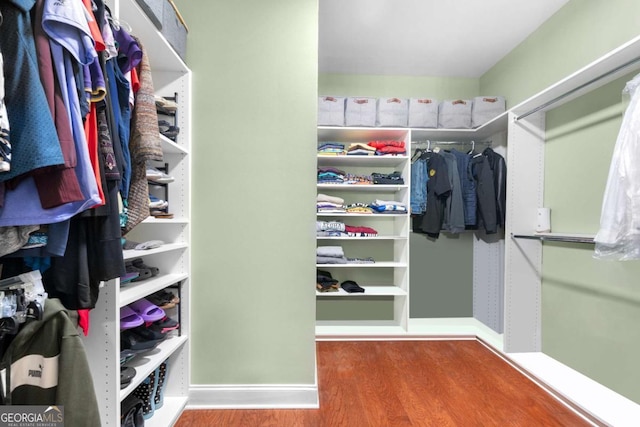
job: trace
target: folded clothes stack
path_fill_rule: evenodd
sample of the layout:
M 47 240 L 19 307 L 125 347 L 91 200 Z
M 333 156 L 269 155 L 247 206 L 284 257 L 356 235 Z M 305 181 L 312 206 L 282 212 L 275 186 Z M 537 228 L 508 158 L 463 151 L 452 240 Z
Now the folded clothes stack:
M 372 175 L 373 184 L 400 185 L 404 184 L 404 181 L 399 171 L 395 171 L 395 172 L 387 174 L 374 172 Z
M 362 226 L 353 226 L 345 225 L 345 232 L 348 236 L 353 237 L 376 237 L 378 234 L 377 230 L 370 227 Z
M 345 180 L 346 176 L 346 172 L 342 170 L 332 167 L 321 167 L 317 169 L 317 184 L 343 184 Z
M 353 203 L 346 206 L 346 213 L 363 214 L 373 214 L 374 212 L 368 204 L 360 203 Z
M 344 145 L 336 142 L 326 142 L 317 147 L 317 154 L 323 156 L 333 156 L 344 155 L 345 153 L 344 149 Z
M 340 237 L 344 235 L 345 231 L 345 224 L 340 221 L 316 221 L 316 228 L 317 236 L 324 237 Z
M 381 155 L 392 156 L 402 156 L 406 155 L 406 150 L 404 141 L 371 141 L 367 144 L 376 149 L 376 155 L 381 156 Z
M 353 143 L 349 145 L 346 155 L 358 155 L 362 156 L 375 155 L 376 153 L 376 148 L 364 143 Z
M 344 205 L 344 199 L 337 197 L 331 196 L 324 194 L 318 194 L 317 199 L 317 212 L 332 213 L 342 213 L 346 212 Z
M 317 270 L 317 278 L 316 289 L 320 292 L 335 292 L 339 291 L 338 280 L 333 279 L 330 272 L 321 270 Z
M 316 257 L 316 264 L 346 264 L 348 261 L 341 246 L 323 246 L 317 248 Z
M 370 206 L 373 210 L 378 213 L 407 213 L 407 207 L 404 203 L 396 201 L 386 201 L 377 199 L 372 204 L 371 202 Z
M 373 181 L 372 176 L 368 175 L 347 174 L 345 177 L 343 184 L 358 185 L 373 185 Z

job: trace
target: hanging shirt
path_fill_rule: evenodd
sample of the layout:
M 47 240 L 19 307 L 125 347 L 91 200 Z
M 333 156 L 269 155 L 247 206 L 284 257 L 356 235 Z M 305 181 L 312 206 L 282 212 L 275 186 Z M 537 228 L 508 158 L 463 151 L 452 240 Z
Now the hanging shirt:
M 640 92 L 638 88 L 640 84 L 640 74 L 626 84 L 624 92 L 631 94 L 630 103 L 627 107 L 617 139 L 612 158 L 601 212 L 600 227 L 595 239 L 595 258 L 600 259 L 633 260 L 640 259 Z

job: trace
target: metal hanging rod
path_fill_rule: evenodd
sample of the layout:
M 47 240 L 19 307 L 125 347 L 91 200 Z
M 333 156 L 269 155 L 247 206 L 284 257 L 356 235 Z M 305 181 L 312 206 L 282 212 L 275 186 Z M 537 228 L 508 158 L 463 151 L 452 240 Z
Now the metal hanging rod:
M 640 62 L 640 57 L 635 58 L 615 68 L 592 79 L 554 98 L 527 112 L 515 117 L 515 122 L 546 108 L 590 85 L 600 80 L 618 72 L 636 63 Z
M 492 145 L 492 140 L 478 141 L 445 141 L 423 140 L 417 141 L 412 141 L 412 144 L 420 144 L 443 145 L 479 145 L 477 144 L 484 145 Z

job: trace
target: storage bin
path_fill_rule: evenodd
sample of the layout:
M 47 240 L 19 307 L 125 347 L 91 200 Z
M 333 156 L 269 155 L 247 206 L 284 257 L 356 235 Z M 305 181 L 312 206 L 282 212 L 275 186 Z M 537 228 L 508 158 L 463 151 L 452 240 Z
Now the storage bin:
M 325 96 L 318 98 L 318 125 L 325 126 L 344 126 L 345 120 L 345 97 L 339 97 Z
M 374 127 L 376 120 L 376 98 L 360 97 L 348 97 L 346 101 L 345 112 L 345 122 L 346 126 L 361 126 Z
M 162 33 L 169 43 L 182 59 L 184 60 L 186 55 L 187 41 L 187 29 L 181 21 L 176 11 L 172 2 L 165 0 L 163 10 Z
M 395 98 L 379 98 L 377 102 L 377 107 L 376 126 L 383 127 L 406 127 L 408 122 L 408 103 L 407 99 Z
M 480 126 L 504 112 L 506 108 L 505 98 L 501 96 L 486 97 L 488 96 L 481 96 L 473 98 L 472 115 L 472 127 L 475 128 Z
M 167 3 L 166 0 L 136 0 L 137 3 L 143 11 L 148 17 L 151 22 L 160 30 L 162 29 L 163 14 L 164 8 L 164 4 Z
M 471 122 L 472 100 L 448 100 L 446 101 L 442 101 L 439 106 L 438 117 L 438 128 L 456 129 L 471 128 Z
M 408 113 L 408 127 L 413 128 L 438 128 L 438 102 L 436 99 L 428 98 L 412 98 L 409 100 Z

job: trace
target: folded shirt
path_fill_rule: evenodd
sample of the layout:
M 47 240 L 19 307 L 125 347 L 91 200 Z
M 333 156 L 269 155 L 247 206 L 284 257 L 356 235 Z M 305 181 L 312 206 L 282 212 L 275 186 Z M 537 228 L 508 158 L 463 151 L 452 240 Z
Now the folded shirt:
M 316 251 L 317 256 L 328 257 L 344 257 L 344 252 L 342 247 L 340 246 L 319 246 L 321 247 L 317 247 L 317 253 Z
M 406 147 L 404 141 L 390 140 L 388 141 L 372 141 L 368 142 L 368 145 L 377 149 L 380 149 L 386 147 L 393 147 L 402 148 Z
M 316 230 L 319 231 L 325 231 L 329 230 L 334 231 L 345 231 L 345 224 L 340 221 L 316 221 Z
M 344 199 L 343 199 L 339 197 L 327 195 L 325 194 L 319 193 L 317 196 L 317 201 L 320 202 L 329 202 L 334 203 L 340 205 L 344 205 Z
M 316 259 L 316 263 L 319 264 L 344 264 L 348 263 L 346 257 L 340 257 L 342 258 L 335 257 L 331 257 L 317 256 Z

